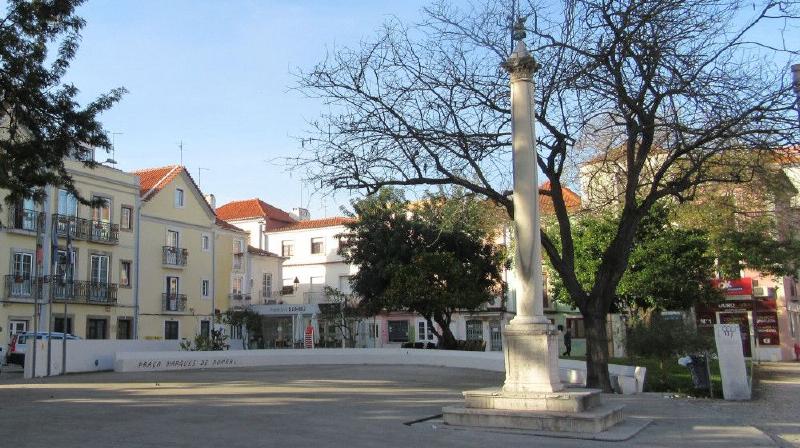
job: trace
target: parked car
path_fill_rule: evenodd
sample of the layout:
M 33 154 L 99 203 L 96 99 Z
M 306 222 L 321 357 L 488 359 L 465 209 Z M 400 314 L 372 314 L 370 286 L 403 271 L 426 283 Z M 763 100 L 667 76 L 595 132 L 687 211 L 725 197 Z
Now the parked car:
M 28 342 L 34 337 L 34 332 L 23 332 L 12 336 L 12 339 L 9 345 L 8 356 L 8 362 L 14 364 L 24 365 L 24 358 L 28 346 Z M 51 332 L 50 337 L 54 340 L 64 340 L 64 333 L 58 332 Z M 48 336 L 48 332 L 44 331 L 36 332 L 36 340 L 47 340 Z M 67 340 L 76 340 L 80 339 L 79 337 L 69 334 L 66 335 Z

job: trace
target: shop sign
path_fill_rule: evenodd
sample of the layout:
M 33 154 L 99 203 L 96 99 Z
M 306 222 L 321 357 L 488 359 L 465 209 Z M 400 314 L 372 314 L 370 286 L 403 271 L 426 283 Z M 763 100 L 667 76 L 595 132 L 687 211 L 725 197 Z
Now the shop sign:
M 730 279 L 716 279 L 712 280 L 712 285 L 721 290 L 726 298 L 727 299 L 733 299 L 744 296 L 752 296 L 753 292 L 753 282 L 752 278 L 746 278 Z
M 771 312 L 756 312 L 756 328 L 760 345 L 780 345 L 777 313 L 773 311 Z
M 299 304 L 295 305 L 291 304 L 277 304 L 273 305 L 257 305 L 252 308 L 258 313 L 264 315 L 306 315 L 319 313 L 319 307 L 315 304 Z

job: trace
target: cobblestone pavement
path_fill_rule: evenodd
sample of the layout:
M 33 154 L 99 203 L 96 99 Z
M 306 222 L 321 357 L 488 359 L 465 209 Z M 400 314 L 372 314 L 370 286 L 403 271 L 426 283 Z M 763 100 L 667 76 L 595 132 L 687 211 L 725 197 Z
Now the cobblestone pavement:
M 409 425 L 402 424 L 440 414 L 442 406 L 460 403 L 462 390 L 499 385 L 503 374 L 476 370 L 407 366 L 299 366 L 290 367 L 120 374 L 109 372 L 24 381 L 19 373 L 4 371 L 0 376 L 0 446 L 29 447 L 202 447 L 209 446 L 244 447 L 313 445 L 318 446 L 373 447 L 378 446 L 493 447 L 540 446 L 545 447 L 590 446 L 607 447 L 612 443 L 548 438 L 502 432 L 452 429 L 435 420 Z M 650 418 L 654 422 L 622 446 L 794 446 L 800 433 L 800 364 L 771 364 L 761 366 L 757 400 L 746 403 L 669 397 L 665 394 L 644 394 L 636 396 L 606 396 L 607 400 L 626 403 L 626 418 Z

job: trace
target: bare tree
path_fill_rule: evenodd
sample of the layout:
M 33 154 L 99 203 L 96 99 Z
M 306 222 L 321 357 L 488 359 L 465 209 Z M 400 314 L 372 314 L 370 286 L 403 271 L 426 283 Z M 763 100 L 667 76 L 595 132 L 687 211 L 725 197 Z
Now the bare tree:
M 561 6 L 526 4 L 520 9 L 528 18 L 529 45 L 541 66 L 536 75 L 536 122 L 539 167 L 548 180 L 558 230 L 540 235 L 544 249 L 584 318 L 587 334 L 588 385 L 609 390 L 606 320 L 619 280 L 626 269 L 636 228 L 653 204 L 664 197 L 690 201 L 697 187 L 709 182 L 739 182 L 746 179 L 758 156 L 726 157 L 731 150 L 755 156 L 799 141 L 788 68 L 775 61 L 796 52 L 758 41 L 758 30 L 770 25 L 796 27 L 798 4 L 769 0 L 755 5 L 731 0 L 567 0 Z M 464 10 L 440 1 L 425 9 L 422 21 L 414 26 L 390 20 L 375 37 L 356 48 L 337 49 L 310 71 L 298 73 L 299 90 L 326 103 L 328 111 L 311 124 L 310 143 L 294 163 L 324 188 L 376 190 L 387 185 L 413 186 L 455 184 L 496 201 L 513 217 L 514 209 L 510 194 L 510 110 L 508 81 L 501 65 L 510 53 L 509 2 L 492 1 Z M 583 287 L 575 276 L 575 255 L 570 218 L 561 189 L 579 167 L 614 166 L 620 219 L 616 234 L 604 252 L 591 287 Z

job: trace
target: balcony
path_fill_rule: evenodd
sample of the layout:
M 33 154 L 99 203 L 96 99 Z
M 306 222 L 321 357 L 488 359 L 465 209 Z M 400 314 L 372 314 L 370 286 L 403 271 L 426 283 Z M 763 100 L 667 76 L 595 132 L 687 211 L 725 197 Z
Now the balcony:
M 65 237 L 69 235 L 72 239 L 85 240 L 106 244 L 117 244 L 119 235 L 119 226 L 109 222 L 90 220 L 73 216 L 54 214 L 53 216 L 58 236 Z
M 169 293 L 162 293 L 162 310 L 165 312 L 185 312 L 186 310 L 187 298 L 185 294 Z
M 101 283 L 86 281 L 75 281 L 61 282 L 53 278 L 50 282 L 50 287 L 54 302 L 60 302 L 101 305 L 107 306 L 116 305 L 118 285 L 113 283 Z
M 327 303 L 327 297 L 323 291 L 313 291 L 309 292 L 303 292 L 303 304 L 312 304 Z
M 36 210 L 10 208 L 7 226 L 8 229 L 29 232 L 37 232 L 44 224 L 44 213 L 35 211 Z
M 162 265 L 170 267 L 185 267 L 188 260 L 188 249 L 171 246 L 162 246 Z
M 24 301 L 30 301 L 34 299 L 35 289 L 36 285 L 41 285 L 41 282 L 37 278 L 29 276 L 11 275 L 6 275 L 4 285 L 4 298 L 9 299 L 21 299 Z
M 251 295 L 249 294 L 236 293 L 232 293 L 228 295 L 230 302 L 230 306 L 233 308 L 244 308 L 248 307 L 251 303 Z

